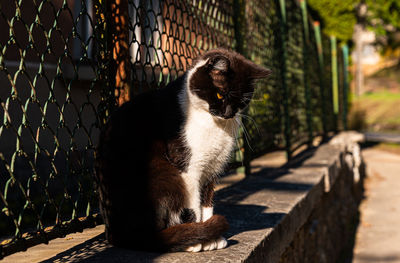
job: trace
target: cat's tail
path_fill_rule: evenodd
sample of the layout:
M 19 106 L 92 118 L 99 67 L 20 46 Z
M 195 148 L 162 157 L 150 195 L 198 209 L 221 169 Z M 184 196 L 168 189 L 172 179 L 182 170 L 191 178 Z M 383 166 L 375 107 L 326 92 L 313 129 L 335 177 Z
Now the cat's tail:
M 221 237 L 221 235 L 227 231 L 229 227 L 228 223 L 224 216 L 218 215 L 213 215 L 211 218 L 204 222 L 200 222 L 196 223 L 195 222 L 176 225 L 163 230 L 159 233 L 163 246 L 163 250 L 172 251 L 183 251 L 192 246 L 199 244 L 203 244 L 217 239 Z

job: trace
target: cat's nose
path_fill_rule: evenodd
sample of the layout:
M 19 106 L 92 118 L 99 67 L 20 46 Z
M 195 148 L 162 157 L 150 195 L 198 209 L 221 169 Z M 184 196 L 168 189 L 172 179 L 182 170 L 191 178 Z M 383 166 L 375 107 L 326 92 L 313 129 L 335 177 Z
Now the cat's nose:
M 222 116 L 226 119 L 228 119 L 234 117 L 235 113 L 236 113 L 230 105 L 227 105 L 225 111 L 224 115 Z

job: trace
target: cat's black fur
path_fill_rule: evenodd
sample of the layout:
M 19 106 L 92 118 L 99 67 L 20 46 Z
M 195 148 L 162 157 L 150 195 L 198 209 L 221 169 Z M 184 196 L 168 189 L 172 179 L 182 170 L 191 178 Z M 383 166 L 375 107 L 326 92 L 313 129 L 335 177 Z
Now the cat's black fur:
M 101 208 L 106 227 L 106 235 L 109 242 L 117 246 L 132 248 L 142 250 L 165 251 L 177 251 L 184 250 L 188 247 L 218 239 L 227 230 L 228 225 L 224 217 L 215 215 L 202 223 L 191 208 L 187 207 L 188 190 L 181 174 L 188 173 L 192 150 L 184 136 L 184 127 L 189 118 L 185 109 L 191 105 L 181 106 L 185 103 L 184 94 L 190 89 L 193 95 L 208 103 L 210 113 L 217 122 L 228 120 L 247 105 L 252 95 L 254 79 L 266 77 L 269 71 L 254 64 L 236 53 L 221 49 L 217 49 L 206 53 L 194 61 L 190 80 L 187 72 L 164 88 L 139 95 L 120 107 L 112 116 L 101 134 L 96 163 L 96 176 L 99 186 Z M 213 191 L 215 175 L 200 179 L 201 206 L 212 206 Z M 196 68 L 197 63 L 203 63 L 207 61 L 203 66 Z

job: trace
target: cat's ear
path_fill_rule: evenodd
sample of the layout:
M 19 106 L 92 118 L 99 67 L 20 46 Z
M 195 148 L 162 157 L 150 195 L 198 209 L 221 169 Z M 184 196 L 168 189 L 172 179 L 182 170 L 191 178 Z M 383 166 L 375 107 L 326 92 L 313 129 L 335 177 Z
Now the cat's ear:
M 246 61 L 250 70 L 249 72 L 250 78 L 255 79 L 260 79 L 267 78 L 272 74 L 272 70 L 269 69 L 258 65 L 254 63 L 251 61 L 248 60 Z
M 228 71 L 230 66 L 230 62 L 229 59 L 221 55 L 211 57 L 208 61 L 208 64 L 212 71 L 213 70 L 214 70 L 222 72 L 226 72 Z

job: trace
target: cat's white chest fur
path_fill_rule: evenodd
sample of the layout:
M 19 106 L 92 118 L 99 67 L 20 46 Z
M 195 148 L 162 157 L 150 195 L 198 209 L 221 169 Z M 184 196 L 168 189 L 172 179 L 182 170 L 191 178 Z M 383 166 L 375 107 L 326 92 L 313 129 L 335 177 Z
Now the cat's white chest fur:
M 208 179 L 202 177 L 214 176 L 221 173 L 230 156 L 234 143 L 234 134 L 237 128 L 237 124 L 234 119 L 217 121 L 208 112 L 191 108 L 188 113 L 186 122 L 183 130 L 187 145 L 190 149 L 191 155 L 188 162 L 188 173 L 201 173 L 202 178 L 198 178 L 201 180 Z

